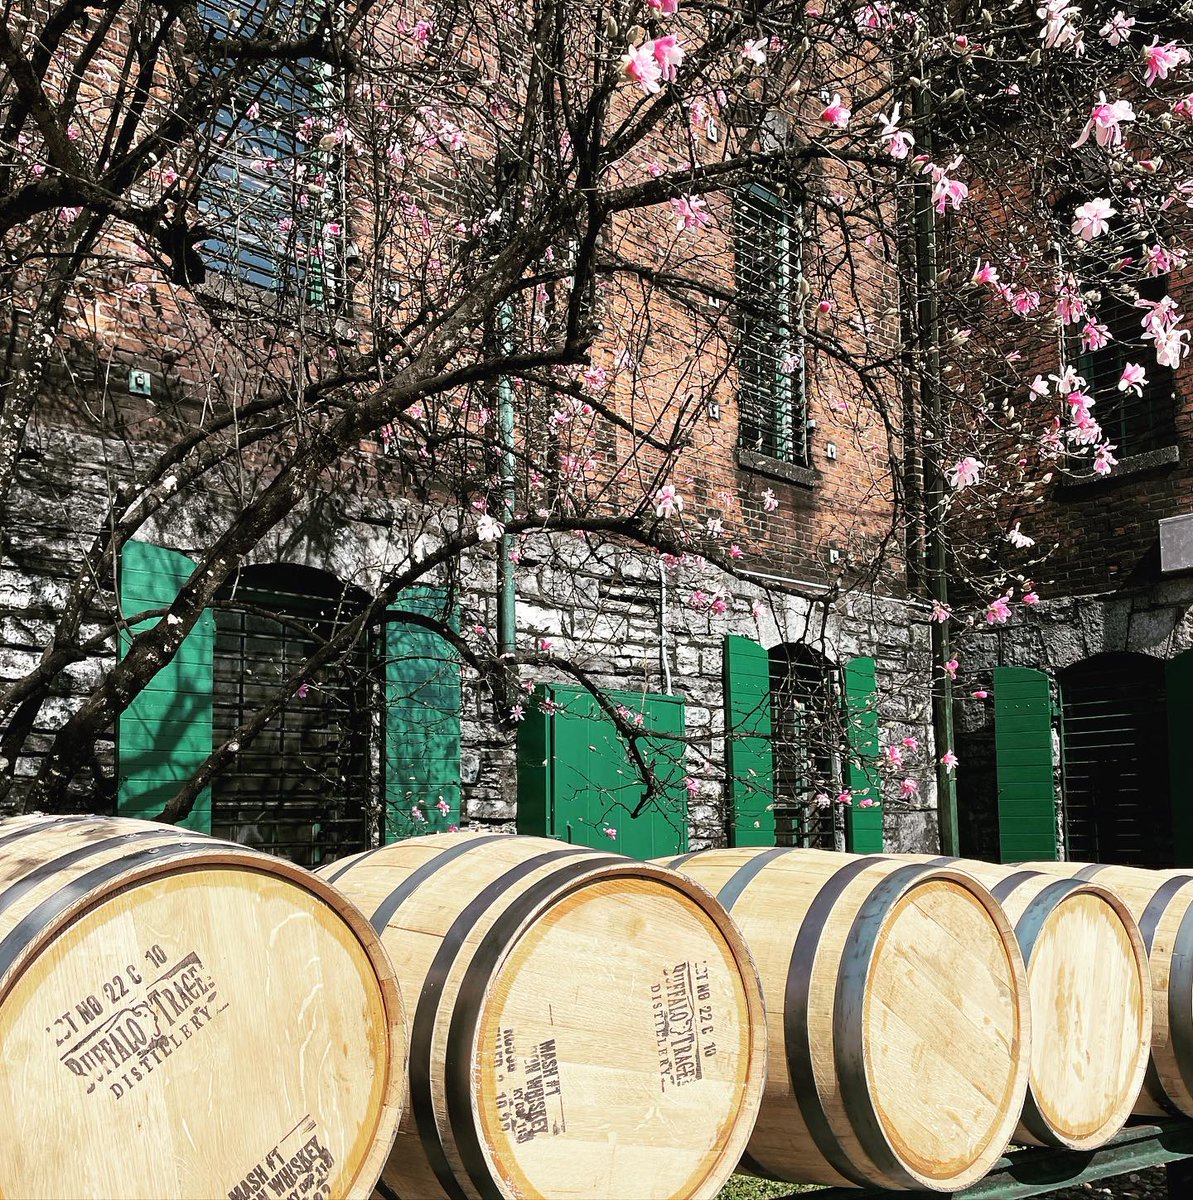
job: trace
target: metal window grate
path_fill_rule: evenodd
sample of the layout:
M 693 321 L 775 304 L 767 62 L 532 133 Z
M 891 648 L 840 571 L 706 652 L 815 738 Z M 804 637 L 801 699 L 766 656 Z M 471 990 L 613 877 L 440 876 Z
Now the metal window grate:
M 1072 860 L 1161 868 L 1173 866 L 1173 836 L 1169 785 L 1164 663 L 1136 655 L 1101 655 L 1071 667 L 1060 676 L 1063 745 L 1066 857 Z
M 801 243 L 797 208 L 788 200 L 756 183 L 740 190 L 735 200 L 736 278 L 738 301 L 739 354 L 738 361 L 739 444 L 742 448 L 799 465 L 808 465 L 804 354 L 798 286 L 801 274 Z
M 238 281 L 319 306 L 328 305 L 338 276 L 339 240 L 328 233 L 329 223 L 340 210 L 339 155 L 319 147 L 333 111 L 338 84 L 328 67 L 309 59 L 288 62 L 270 60 L 238 82 L 229 102 L 218 111 L 210 127 L 212 151 L 198 202 L 202 225 L 211 235 L 202 243 L 202 255 L 208 268 Z M 207 2 L 200 5 L 200 16 L 214 35 L 216 47 L 224 37 L 264 34 L 292 37 L 311 31 L 316 19 L 287 1 L 259 0 L 237 11 L 234 24 L 229 10 Z M 219 75 L 218 50 L 211 69 Z M 272 15 L 266 28 L 265 13 Z
M 840 758 L 835 752 L 835 737 L 840 727 L 838 702 L 831 676 L 823 664 L 803 660 L 796 649 L 777 647 L 771 653 L 771 692 L 776 844 L 843 850 L 843 829 L 839 829 L 837 806 L 831 802 L 826 806 L 817 805 L 815 798 L 819 793 L 833 798 L 840 789 Z
M 1086 380 L 1095 401 L 1093 413 L 1103 431 L 1104 438 L 1116 447 L 1117 458 L 1144 453 L 1172 443 L 1174 439 L 1174 382 L 1172 370 L 1157 365 L 1153 344 L 1143 339 L 1141 321 L 1146 312 L 1130 302 L 1107 292 L 1098 307 L 1097 319 L 1108 328 L 1112 340 L 1099 350 L 1081 354 L 1076 369 Z M 1126 362 L 1138 363 L 1146 368 L 1147 382 L 1139 396 L 1117 389 Z M 1138 288 L 1144 299 L 1158 300 L 1167 293 L 1167 279 L 1150 280 Z
M 344 659 L 321 670 L 301 695 L 295 695 L 237 757 L 234 768 L 217 778 L 212 788 L 212 834 L 283 856 L 310 868 L 369 846 L 367 818 L 369 699 L 367 649 L 361 644 Z M 345 611 L 342 598 L 313 596 L 274 577 L 267 586 L 240 583 L 234 598 L 247 606 L 275 611 L 278 617 L 233 608 L 216 610 L 213 712 L 213 735 L 217 744 L 233 735 L 238 727 L 275 696 L 278 688 L 354 611 Z

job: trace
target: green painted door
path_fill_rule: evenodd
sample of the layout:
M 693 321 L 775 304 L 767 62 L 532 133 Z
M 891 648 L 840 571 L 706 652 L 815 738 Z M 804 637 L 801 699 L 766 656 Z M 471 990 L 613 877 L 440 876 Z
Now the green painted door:
M 642 739 L 641 748 L 664 790 L 636 817 L 630 816 L 642 797 L 643 785 L 625 742 L 614 723 L 587 689 L 566 685 L 548 685 L 538 690 L 519 732 L 519 779 L 518 830 L 522 833 L 546 836 L 644 859 L 684 853 L 687 847 L 687 796 L 684 781 L 684 750 L 682 741 L 671 740 L 684 733 L 684 703 L 681 697 L 624 692 L 607 692 L 607 700 L 634 716 L 642 715 L 642 727 L 656 735 Z
M 190 779 L 212 751 L 212 714 L 214 619 L 209 611 L 202 614 L 171 661 L 158 671 L 120 716 L 117 733 L 118 814 L 149 819 L 157 816 L 183 783 Z M 141 613 L 170 605 L 196 568 L 194 562 L 182 553 L 140 541 L 129 541 L 122 548 L 120 574 L 120 607 L 126 621 Z M 209 832 L 211 820 L 210 789 L 205 789 L 198 797 L 191 812 L 180 824 L 194 830 Z M 153 627 L 160 617 L 132 624 L 134 634 Z M 117 652 L 123 656 L 131 639 L 122 632 Z
M 1004 863 L 1057 860 L 1058 854 L 1053 765 L 1051 689 L 1048 675 L 1032 668 L 1000 667 L 993 671 L 1000 861 Z
M 1181 867 L 1193 866 L 1193 651 L 1185 651 L 1166 663 L 1166 693 L 1168 728 L 1169 782 L 1172 810 L 1174 866 Z

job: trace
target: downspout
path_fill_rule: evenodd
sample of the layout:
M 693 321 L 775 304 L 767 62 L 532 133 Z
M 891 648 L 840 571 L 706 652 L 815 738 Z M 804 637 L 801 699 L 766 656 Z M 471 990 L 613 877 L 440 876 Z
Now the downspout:
M 513 676 L 516 646 L 516 590 L 515 565 L 510 559 L 515 546 L 512 535 L 504 532 L 499 540 L 497 574 L 497 644 L 499 660 L 504 667 L 507 691 L 506 702 L 511 702 L 516 684 Z M 502 374 L 497 382 L 497 400 L 500 446 L 499 470 L 500 488 L 500 507 L 499 520 L 506 528 L 514 516 L 516 498 L 515 487 L 516 460 L 514 446 L 515 423 L 513 385 L 508 375 Z M 508 355 L 513 351 L 513 315 L 511 302 L 507 299 L 498 308 L 498 333 L 501 352 Z
M 667 583 L 664 563 L 660 557 L 658 566 L 660 593 L 658 630 L 659 636 L 659 651 L 660 665 L 666 694 L 673 695 L 672 679 L 666 643 L 667 621 Z
M 937 298 L 935 217 L 929 183 L 921 174 L 914 187 L 915 256 L 920 364 L 919 376 L 921 407 L 924 414 L 922 432 L 925 485 L 924 521 L 927 555 L 925 578 L 929 598 L 944 606 L 948 603 L 947 539 L 944 527 L 945 481 L 941 461 L 943 436 L 940 388 L 940 336 Z M 958 857 L 960 848 L 955 776 L 939 761 L 944 752 L 954 750 L 952 679 L 943 666 L 952 658 L 948 621 L 931 621 L 933 738 L 935 747 L 938 817 L 942 854 Z M 932 102 L 927 87 L 917 88 L 914 103 L 917 137 L 929 157 L 933 152 L 931 132 Z M 916 74 L 924 78 L 923 63 Z

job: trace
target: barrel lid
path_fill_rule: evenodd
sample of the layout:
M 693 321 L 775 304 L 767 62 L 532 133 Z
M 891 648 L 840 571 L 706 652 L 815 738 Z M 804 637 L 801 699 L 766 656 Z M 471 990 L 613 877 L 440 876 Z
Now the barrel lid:
M 164 852 L 173 832 L 144 822 L 101 822 L 49 832 L 37 883 L 0 915 L 0 943 L 20 942 L 0 995 L 0 1105 L 5 1113 L 5 1152 L 0 1157 L 0 1195 L 249 1196 L 277 1185 L 285 1195 L 310 1183 L 337 1195 L 368 1195 L 381 1169 L 400 1116 L 404 1039 L 401 1009 L 390 965 L 363 916 L 322 882 L 283 861 L 178 830 L 173 855 Z M 88 843 L 111 842 L 111 827 L 152 829 L 162 853 L 135 861 L 126 842 L 81 855 Z M 8 888 L 19 888 L 30 872 L 9 860 Z M 6 894 L 0 854 L 0 907 Z

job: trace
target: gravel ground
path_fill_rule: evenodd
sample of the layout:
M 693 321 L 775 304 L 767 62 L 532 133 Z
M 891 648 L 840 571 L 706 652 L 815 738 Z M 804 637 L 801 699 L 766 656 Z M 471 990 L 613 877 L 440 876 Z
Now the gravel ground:
M 1048 1200 L 1170 1200 L 1170 1196 L 1166 1181 L 1164 1168 L 1160 1167 L 1063 1189 L 1047 1194 Z M 1192 1200 L 1193 1196 L 1179 1197 L 1174 1195 L 1171 1200 Z

